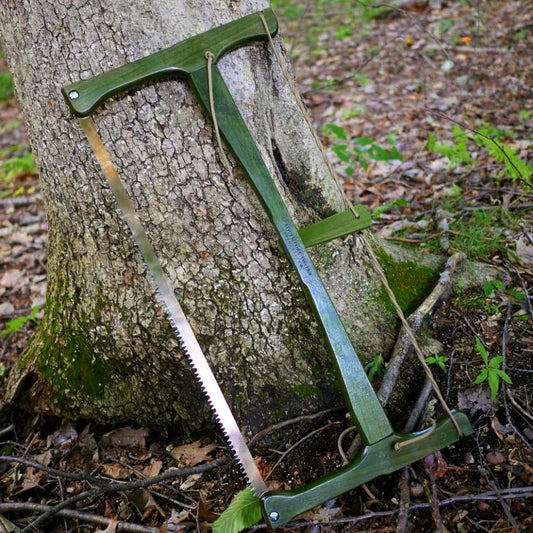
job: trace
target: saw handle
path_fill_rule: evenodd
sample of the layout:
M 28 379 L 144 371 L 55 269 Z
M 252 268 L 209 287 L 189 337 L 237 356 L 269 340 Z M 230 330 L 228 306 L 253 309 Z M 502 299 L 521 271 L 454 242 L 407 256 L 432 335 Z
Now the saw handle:
M 289 491 L 274 491 L 265 493 L 261 498 L 265 520 L 270 527 L 278 528 L 300 514 L 371 480 L 378 476 L 393 472 L 459 440 L 459 436 L 450 418 L 447 417 L 438 423 L 434 431 L 430 428 L 415 433 L 399 434 L 395 433 L 376 443 L 366 447 L 347 465 L 332 473 L 302 487 Z M 453 411 L 453 415 L 465 436 L 472 434 L 473 430 L 465 414 L 459 411 Z M 417 436 L 425 437 L 412 443 L 407 442 Z M 404 445 L 398 449 L 394 446 L 403 441 Z
M 184 77 L 205 66 L 205 52 L 210 51 L 214 56 L 214 61 L 218 61 L 221 56 L 245 44 L 255 41 L 266 41 L 268 37 L 259 14 L 255 13 L 185 40 L 171 47 L 120 67 L 103 73 L 90 79 L 77 82 L 63 88 L 62 93 L 72 112 L 80 118 L 92 114 L 97 107 L 114 95 L 147 83 L 170 77 Z M 264 9 L 263 14 L 271 35 L 275 35 L 278 30 L 277 20 L 272 9 Z

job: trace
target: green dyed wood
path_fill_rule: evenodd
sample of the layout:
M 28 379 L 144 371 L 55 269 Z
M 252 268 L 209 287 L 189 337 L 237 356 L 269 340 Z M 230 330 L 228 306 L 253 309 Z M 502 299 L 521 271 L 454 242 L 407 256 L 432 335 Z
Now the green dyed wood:
M 379 441 L 391 434 L 393 430 L 367 376 L 334 306 L 310 258 L 280 194 L 258 149 L 217 67 L 213 65 L 212 70 L 214 98 L 218 124 L 221 134 L 241 165 L 276 229 L 287 253 L 300 278 L 304 291 L 320 325 L 339 378 L 339 383 L 344 393 L 348 409 L 364 443 L 369 444 Z M 205 113 L 210 117 L 209 95 L 206 68 L 191 73 L 188 79 L 204 108 Z
M 351 212 L 345 211 L 301 230 L 297 230 L 250 133 L 217 68 L 213 65 L 213 86 L 217 117 L 222 135 L 234 154 L 264 206 L 300 278 L 304 290 L 320 324 L 339 377 L 349 410 L 365 446 L 362 452 L 347 466 L 304 487 L 291 491 L 267 492 L 262 498 L 266 522 L 273 527 L 281 526 L 295 516 L 378 476 L 398 469 L 458 440 L 458 435 L 450 419 L 440 422 L 433 433 L 423 432 L 402 435 L 394 433 L 389 421 L 377 398 L 325 288 L 305 248 L 358 230 L 370 225 L 370 214 L 361 206 L 356 207 L 362 218 L 356 219 Z M 249 42 L 268 39 L 259 15 L 255 14 L 186 40 L 166 50 L 87 80 L 76 83 L 64 88 L 63 93 L 72 111 L 79 116 L 88 116 L 105 100 L 121 92 L 167 76 L 186 77 L 196 93 L 206 112 L 210 117 L 205 52 L 211 51 L 217 60 L 225 53 Z M 471 435 L 472 429 L 464 413 L 454 413 L 464 435 Z M 263 11 L 271 33 L 275 34 L 278 28 L 274 13 L 270 9 Z M 407 445 L 399 451 L 394 450 L 394 444 L 426 433 L 425 439 Z
M 117 94 L 149 82 L 171 77 L 183 77 L 206 65 L 205 53 L 210 50 L 214 55 L 214 60 L 218 61 L 223 55 L 245 44 L 256 41 L 264 41 L 268 38 L 259 15 L 255 13 L 184 40 L 171 47 L 120 67 L 106 72 L 87 80 L 77 82 L 63 88 L 62 92 L 73 113 L 80 117 L 89 115 L 107 99 Z M 271 34 L 276 35 L 278 31 L 277 19 L 272 9 L 265 9 L 263 13 Z
M 326 290 L 309 256 L 274 182 L 248 129 L 215 64 L 212 65 L 214 97 L 221 134 L 233 151 L 266 209 L 301 280 L 305 294 L 312 306 L 325 337 L 352 417 L 365 444 L 376 442 L 391 434 L 393 430 L 378 400 Z M 118 93 L 170 75 L 181 77 L 186 76 L 196 92 L 208 116 L 210 111 L 207 81 L 206 52 L 211 51 L 217 60 L 225 53 L 251 41 L 267 40 L 268 36 L 258 14 L 253 14 L 183 41 L 170 48 L 84 81 L 63 88 L 63 94 L 73 112 L 79 116 L 88 116 L 105 100 Z M 269 9 L 263 12 L 272 35 L 279 29 L 273 11 Z
M 395 444 L 428 432 L 428 430 L 407 434 L 394 434 L 377 443 L 365 447 L 352 462 L 331 474 L 323 477 L 302 487 L 289 491 L 275 491 L 265 493 L 262 498 L 265 521 L 272 527 L 279 527 L 300 514 L 371 480 L 381 475 L 390 473 L 421 459 L 433 452 L 456 442 L 459 438 L 451 419 L 447 417 L 438 423 L 434 431 L 425 438 L 404 447 L 397 451 L 393 448 Z M 465 414 L 454 410 L 454 417 L 465 436 L 471 435 L 473 430 Z
M 355 217 L 351 209 L 348 209 L 305 227 L 298 230 L 300 237 L 307 248 L 365 229 L 371 225 L 372 219 L 368 210 L 362 205 L 353 206 L 359 215 L 359 219 Z

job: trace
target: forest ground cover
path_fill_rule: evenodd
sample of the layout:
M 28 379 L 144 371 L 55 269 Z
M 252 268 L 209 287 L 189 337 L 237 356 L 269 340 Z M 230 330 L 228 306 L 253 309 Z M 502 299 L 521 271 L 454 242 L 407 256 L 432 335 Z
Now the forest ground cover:
M 375 214 L 372 230 L 384 239 L 421 251 L 450 255 L 463 251 L 470 260 L 492 264 L 499 274 L 478 289 L 465 291 L 457 285 L 454 297 L 442 302 L 426 325 L 444 348 L 431 364 L 449 403 L 467 411 L 474 426 L 474 436 L 411 467 L 407 483 L 401 473 L 382 478 L 335 501 L 330 508 L 314 510 L 286 529 L 316 531 L 310 521 L 321 520 L 320 531 L 527 531 L 533 529 L 533 421 L 532 394 L 533 314 L 531 294 L 533 278 L 533 193 L 531 183 L 533 123 L 532 12 L 529 2 L 412 2 L 402 9 L 374 8 L 365 2 L 316 0 L 303 2 L 278 0 L 275 4 L 299 88 L 334 165 L 352 201 L 366 205 Z M 160 435 L 143 428 L 114 428 L 97 426 L 88 421 L 70 421 L 54 415 L 34 414 L 30 399 L 24 399 L 0 431 L 0 523 L 6 531 L 18 531 L 49 510 L 46 522 L 27 531 L 92 531 L 96 529 L 141 531 L 206 530 L 243 484 L 222 443 L 211 435 Z M 0 72 L 0 250 L 1 392 L 12 367 L 37 328 L 46 288 L 46 218 L 37 173 L 4 61 Z M 317 414 L 283 427 L 269 427 L 285 444 L 273 452 L 267 439 L 257 440 L 254 451 L 264 472 L 270 471 L 281 454 L 295 447 L 273 473 L 273 487 L 292 487 L 338 467 L 342 461 L 334 442 L 346 424 L 342 410 Z M 371 369 L 378 384 L 382 363 L 377 356 Z M 152 484 L 150 478 L 168 471 L 169 478 Z

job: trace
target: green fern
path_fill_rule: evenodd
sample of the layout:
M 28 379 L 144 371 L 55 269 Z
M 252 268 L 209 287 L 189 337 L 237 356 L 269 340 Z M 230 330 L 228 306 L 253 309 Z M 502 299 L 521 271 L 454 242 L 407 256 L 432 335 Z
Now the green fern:
M 528 165 L 516 155 L 515 151 L 510 147 L 492 136 L 485 133 L 485 129 L 481 129 L 479 133 L 474 135 L 474 142 L 479 146 L 485 149 L 496 161 L 505 165 L 505 171 L 507 176 L 512 180 L 523 179 L 527 184 L 531 185 L 531 180 L 533 172 L 533 166 Z
M 461 128 L 457 125 L 454 125 L 452 129 L 454 144 L 437 143 L 435 134 L 428 135 L 427 149 L 437 153 L 449 159 L 448 168 L 454 168 L 461 165 L 467 165 L 475 163 L 475 161 L 470 154 L 468 148 L 468 134 Z

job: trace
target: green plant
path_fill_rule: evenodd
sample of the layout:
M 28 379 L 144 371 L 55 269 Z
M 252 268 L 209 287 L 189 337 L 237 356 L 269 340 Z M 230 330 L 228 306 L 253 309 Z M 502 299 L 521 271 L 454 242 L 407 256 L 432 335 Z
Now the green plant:
M 474 381 L 474 384 L 480 384 L 486 381 L 488 382 L 491 393 L 491 397 L 494 399 L 497 395 L 500 385 L 500 379 L 509 384 L 513 384 L 511 378 L 500 368 L 503 362 L 503 356 L 498 356 L 489 358 L 489 354 L 480 339 L 476 337 L 476 342 L 475 346 L 476 350 L 481 357 L 485 365 L 480 372 Z
M 306 10 L 306 6 L 302 4 L 293 2 L 292 0 L 272 0 L 271 4 L 276 10 L 281 12 L 289 20 L 297 20 L 302 17 Z
M 9 183 L 13 180 L 13 178 L 20 174 L 37 174 L 38 171 L 32 153 L 30 152 L 24 152 L 20 155 L 16 155 L 0 162 L 0 182 Z M 20 146 L 14 146 L 8 149 L 0 151 L 0 159 L 7 157 L 9 154 L 20 150 Z
M 260 500 L 255 496 L 250 488 L 247 488 L 237 494 L 229 506 L 213 524 L 213 533 L 238 533 L 244 529 L 252 526 L 261 520 L 262 513 Z
M 6 327 L 0 332 L 0 336 L 4 336 L 18 331 L 28 323 L 28 322 L 35 321 L 38 314 L 41 308 L 42 307 L 38 305 L 33 308 L 30 314 L 12 319 L 6 323 Z
M 378 161 L 403 161 L 403 156 L 399 151 L 395 144 L 395 137 L 390 135 L 386 138 L 390 148 L 384 148 L 378 144 L 373 138 L 367 137 L 355 137 L 349 138 L 347 133 L 343 127 L 331 123 L 325 125 L 323 130 L 324 134 L 328 134 L 335 139 L 346 141 L 342 143 L 333 144 L 331 148 L 335 154 L 346 166 L 345 171 L 348 176 L 352 176 L 355 171 L 356 165 L 359 165 L 366 170 L 369 166 L 371 160 Z
M 489 128 L 482 128 L 479 133 L 474 135 L 474 140 L 477 145 L 484 148 L 498 162 L 504 164 L 504 173 L 512 180 L 522 179 L 529 185 L 531 185 L 531 179 L 533 172 L 533 166 L 529 165 L 518 157 L 513 149 L 509 146 L 498 140 L 496 135 L 491 134 L 492 130 Z
M 504 165 L 503 173 L 512 180 L 521 180 L 530 186 L 533 172 L 533 166 L 529 165 L 518 157 L 513 149 L 508 145 L 501 141 L 502 138 L 509 137 L 513 132 L 494 128 L 486 125 L 477 130 L 470 130 L 454 124 L 452 128 L 453 143 L 437 143 L 435 134 L 428 135 L 427 149 L 440 154 L 449 159 L 448 167 L 452 168 L 462 165 L 472 165 L 476 163 L 469 150 L 469 141 L 474 143 L 477 147 L 483 149 L 498 162 Z
M 371 214 L 373 220 L 379 220 L 381 214 L 388 211 L 393 208 L 398 207 L 405 207 L 409 205 L 409 202 L 403 198 L 399 198 L 389 203 L 384 204 L 374 209 Z
M 428 357 L 425 359 L 428 364 L 435 364 L 441 368 L 442 370 L 446 370 L 446 365 L 449 358 L 444 356 L 436 355 L 437 356 L 432 356 Z
M 384 374 L 384 361 L 382 355 L 375 355 L 365 366 L 368 373 L 368 378 L 371 382 L 375 377 L 382 377 Z
M 428 135 L 427 150 L 435 152 L 449 159 L 448 167 L 453 168 L 462 165 L 473 164 L 475 161 L 471 156 L 468 150 L 468 135 L 457 125 L 453 125 L 452 132 L 454 144 L 437 143 L 435 134 Z
M 496 291 L 505 289 L 505 284 L 499 280 L 492 280 L 485 282 L 483 285 L 483 291 L 485 296 L 487 297 L 491 297 Z
M 14 89 L 11 73 L 9 72 L 4 72 L 0 74 L 0 101 L 4 101 L 11 97 L 13 93 Z

